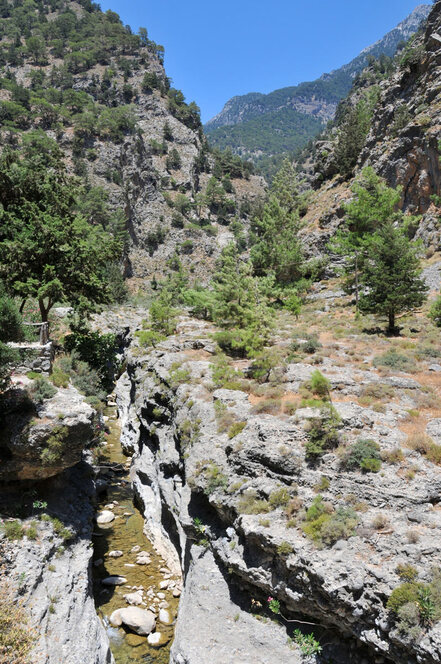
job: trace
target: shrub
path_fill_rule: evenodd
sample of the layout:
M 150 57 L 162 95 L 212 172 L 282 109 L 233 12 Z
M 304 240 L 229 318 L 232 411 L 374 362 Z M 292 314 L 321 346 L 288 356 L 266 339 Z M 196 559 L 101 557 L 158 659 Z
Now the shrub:
M 166 338 L 165 336 L 154 330 L 148 329 L 146 330 L 139 330 L 135 332 L 135 337 L 137 337 L 140 346 L 147 348 L 154 347 Z
M 166 167 L 168 171 L 174 170 L 178 170 L 180 169 L 182 164 L 180 155 L 176 148 L 173 148 L 167 157 L 166 162 Z
M 24 335 L 21 315 L 15 302 L 14 299 L 8 296 L 3 292 L 0 283 L 0 341 L 4 342 L 15 341 L 21 341 Z
M 55 364 L 50 378 L 52 382 L 56 387 L 61 388 L 67 388 L 69 384 L 70 380 L 69 374 L 63 372 L 57 364 Z
M 68 428 L 64 426 L 55 427 L 46 441 L 44 450 L 41 452 L 40 457 L 42 464 L 46 466 L 53 465 L 59 462 L 65 450 L 69 434 Z
M 364 387 L 361 392 L 361 398 L 371 398 L 377 400 L 389 399 L 393 398 L 395 391 L 393 387 L 385 384 L 379 383 L 370 383 Z
M 277 553 L 282 556 L 286 556 L 290 555 L 293 551 L 293 548 L 291 544 L 286 541 L 283 541 L 277 548 Z
M 410 564 L 399 564 L 396 569 L 398 576 L 403 580 L 407 582 L 411 582 L 415 580 L 418 576 L 418 572 L 416 568 Z
M 14 520 L 12 521 L 5 521 L 3 525 L 5 535 L 8 540 L 12 541 L 17 540 L 21 540 L 25 533 L 22 525 L 20 521 Z
M 433 321 L 437 327 L 441 327 L 441 295 L 436 298 L 436 299 L 433 303 L 430 309 L 429 316 Z
M 266 383 L 270 378 L 271 371 L 277 367 L 281 360 L 280 355 L 275 349 L 266 349 L 258 353 L 252 364 L 249 372 L 251 377 L 259 383 Z
M 329 488 L 331 483 L 329 479 L 326 476 L 322 475 L 320 480 L 314 487 L 314 491 L 318 492 L 325 491 Z
M 331 545 L 340 539 L 345 539 L 353 535 L 358 522 L 358 517 L 355 511 L 351 508 L 347 508 L 339 507 L 335 513 L 332 507 L 329 503 L 324 502 L 320 494 L 314 500 L 310 507 L 307 511 L 303 529 L 306 535 L 312 539 L 316 544 L 320 545 L 324 544 Z
M 319 417 L 312 419 L 309 424 L 308 441 L 306 444 L 306 456 L 308 460 L 316 461 L 326 450 L 335 448 L 339 442 L 339 434 L 337 428 L 341 420 L 337 412 L 329 403 L 321 407 L 320 413 Z
M 313 354 L 323 347 L 319 341 L 316 336 L 306 334 L 303 339 L 294 339 L 291 344 L 290 351 L 294 353 L 300 351 L 309 354 Z
M 418 603 L 418 584 L 412 583 L 404 583 L 393 590 L 387 602 L 387 608 L 394 613 L 397 614 L 401 607 L 409 603 Z
M 310 380 L 310 388 L 312 393 L 323 398 L 329 398 L 329 395 L 331 387 L 331 383 L 319 370 L 315 370 L 312 374 Z
M 241 433 L 248 423 L 246 421 L 244 422 L 236 422 L 231 425 L 228 431 L 228 438 L 231 439 Z
M 228 477 L 222 473 L 220 468 L 213 462 L 205 469 L 204 475 L 206 480 L 206 485 L 204 491 L 207 495 L 211 495 L 215 491 L 218 489 L 226 490 L 229 484 Z
M 366 472 L 378 472 L 381 466 L 380 446 L 374 440 L 369 440 L 361 439 L 352 446 L 348 451 L 343 461 L 342 465 L 348 470 L 353 470 L 360 469 Z
M 379 513 L 374 518 L 372 522 L 372 527 L 376 530 L 383 530 L 389 526 L 390 524 L 388 517 L 386 515 Z
M 244 514 L 256 514 L 267 513 L 271 510 L 271 506 L 267 500 L 262 500 L 257 498 L 257 493 L 254 491 L 248 491 L 240 497 L 238 504 L 238 509 L 239 513 Z
M 31 393 L 33 398 L 36 403 L 43 403 L 43 401 L 51 398 L 55 395 L 57 391 L 54 387 L 45 377 L 41 376 L 35 380 L 31 388 Z
M 416 370 L 415 362 L 406 356 L 397 352 L 396 350 L 392 349 L 380 356 L 374 357 L 373 363 L 375 367 L 382 366 L 393 369 L 397 371 L 410 373 Z
M 253 414 L 260 414 L 264 413 L 269 414 L 275 414 L 279 412 L 282 404 L 280 399 L 266 399 L 259 402 L 253 406 L 252 411 Z
M 272 508 L 282 507 L 287 505 L 290 500 L 290 496 L 289 492 L 286 488 L 282 487 L 281 488 L 272 492 L 269 497 L 269 502 Z
M 436 444 L 429 436 L 423 433 L 416 433 L 409 436 L 407 440 L 407 446 L 423 455 L 425 455 L 428 460 L 436 464 L 441 465 L 441 446 Z
M 319 642 L 312 633 L 310 634 L 303 634 L 299 629 L 295 629 L 293 635 L 293 640 L 299 648 L 303 656 L 308 657 L 322 653 L 322 647 Z

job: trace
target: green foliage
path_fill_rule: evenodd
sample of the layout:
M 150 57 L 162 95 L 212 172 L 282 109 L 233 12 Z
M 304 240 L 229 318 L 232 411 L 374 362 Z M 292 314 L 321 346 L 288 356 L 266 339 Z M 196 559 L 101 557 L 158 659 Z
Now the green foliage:
M 336 447 L 339 442 L 339 438 L 338 427 L 341 421 L 340 417 L 331 404 L 324 404 L 321 407 L 319 416 L 311 420 L 309 429 L 307 433 L 308 441 L 306 444 L 306 458 L 310 461 L 317 461 L 321 455 L 327 451 Z
M 176 148 L 173 148 L 168 155 L 166 161 L 166 167 L 168 171 L 177 170 L 181 169 L 182 161 L 180 155 Z
M 11 371 L 13 366 L 19 362 L 19 354 L 17 350 L 11 348 L 7 345 L 0 341 L 0 391 L 6 389 L 9 384 Z
M 330 393 L 331 385 L 330 381 L 318 370 L 314 370 L 312 374 L 309 382 L 310 388 L 313 394 L 321 397 L 322 398 L 329 398 Z
M 418 572 L 416 568 L 410 564 L 399 564 L 396 569 L 398 575 L 403 581 L 410 582 L 415 581 L 418 575 Z
M 23 339 L 24 334 L 21 314 L 19 312 L 16 302 L 3 291 L 0 284 L 0 342 L 19 341 Z
M 84 362 L 97 373 L 102 383 L 103 387 L 110 390 L 115 376 L 116 367 L 115 364 L 115 355 L 117 348 L 117 338 L 115 334 L 111 333 L 101 334 L 97 331 L 92 331 L 83 323 L 71 322 L 71 333 L 65 337 L 64 346 L 66 351 L 75 354 L 71 368 L 76 373 L 75 363 L 78 359 Z M 100 388 L 97 392 L 101 392 Z
M 244 422 L 236 422 L 231 425 L 228 431 L 228 438 L 231 439 L 235 437 L 241 433 L 248 423 L 246 421 Z
M 305 634 L 300 631 L 300 629 L 295 629 L 293 635 L 293 639 L 294 643 L 298 646 L 303 656 L 308 657 L 320 654 L 322 652 L 322 648 L 319 642 L 312 633 L 308 634 Z
M 70 355 L 63 356 L 58 359 L 55 366 L 57 371 L 56 375 L 60 377 L 60 380 L 65 380 L 64 376 L 68 376 L 75 387 L 87 397 L 93 397 L 98 399 L 104 401 L 107 392 L 103 389 L 103 384 L 110 383 L 110 379 L 106 375 L 102 378 L 98 370 L 90 366 L 89 363 L 81 359 L 81 355 L 77 350 L 73 350 Z
M 205 493 L 210 496 L 213 493 L 218 489 L 224 490 L 225 491 L 228 486 L 229 482 L 228 477 L 222 473 L 220 468 L 213 462 L 211 462 L 204 471 L 204 475 L 206 482 L 204 490 Z
M 417 249 L 411 245 L 409 239 L 397 228 L 390 222 L 386 224 L 371 237 L 360 281 L 366 290 L 360 297 L 359 305 L 361 311 L 388 316 L 388 332 L 392 334 L 395 330 L 395 318 L 397 314 L 412 310 L 422 305 L 425 299 L 428 288 L 425 282 L 420 276 L 420 264 L 417 254 Z
M 269 502 L 272 508 L 282 507 L 286 506 L 289 502 L 291 497 L 289 492 L 287 488 L 281 486 L 281 488 L 272 492 L 269 497 Z
M 25 533 L 23 526 L 21 522 L 17 520 L 13 520 L 11 521 L 3 521 L 3 527 L 4 533 L 6 538 L 11 541 L 21 540 Z
M 286 159 L 273 182 L 269 199 L 263 210 L 261 217 L 254 220 L 252 229 L 255 236 L 255 241 L 250 254 L 256 274 L 263 275 L 273 271 L 277 283 L 285 285 L 295 282 L 302 276 L 303 258 L 301 245 L 298 237 L 299 225 L 299 209 L 301 205 L 302 198 L 299 193 L 296 175 L 291 163 Z
M 169 336 L 175 332 L 177 320 L 176 317 L 178 312 L 176 308 L 173 307 L 174 297 L 172 292 L 168 288 L 163 288 L 158 298 L 154 300 L 149 309 L 151 326 L 154 331 Z
M 170 111 L 178 120 L 182 122 L 191 129 L 196 130 L 201 126 L 200 115 L 200 110 L 194 101 L 189 104 L 185 103 L 185 98 L 182 92 L 173 88 L 168 91 L 168 107 Z
M 0 201 L 2 205 L 0 233 L 0 274 L 9 290 L 23 299 L 33 297 L 38 299 L 42 321 L 47 321 L 48 313 L 56 301 L 70 300 L 74 305 L 83 310 L 89 310 L 95 302 L 106 302 L 109 298 L 109 291 L 105 276 L 105 267 L 116 260 L 121 250 L 121 244 L 108 233 L 96 226 L 92 226 L 83 218 L 74 213 L 76 182 L 66 175 L 63 165 L 57 158 L 45 153 L 21 159 L 18 153 L 4 152 L 0 160 Z
M 431 306 L 429 314 L 429 316 L 433 321 L 437 327 L 441 327 L 441 295 L 435 299 L 435 300 Z
M 321 495 L 318 495 L 313 502 L 307 511 L 303 529 L 306 535 L 312 539 L 316 544 L 320 546 L 324 544 L 330 546 L 340 539 L 346 539 L 354 535 L 356 527 L 358 523 L 358 517 L 356 513 L 353 509 L 340 507 L 334 512 L 332 506 L 328 503 L 324 502 Z
M 57 391 L 49 381 L 43 376 L 35 379 L 31 388 L 31 393 L 33 400 L 37 403 L 41 404 L 45 400 L 51 399 L 55 395 Z
M 249 371 L 249 375 L 255 380 L 260 383 L 266 383 L 270 378 L 271 372 L 278 366 L 281 364 L 281 354 L 274 349 L 265 349 L 257 353 Z
M 277 548 L 277 553 L 281 556 L 286 556 L 290 555 L 293 551 L 294 550 L 292 545 L 288 542 L 287 541 L 283 541 Z
M 216 303 L 214 311 L 214 321 L 227 329 L 215 335 L 215 339 L 226 352 L 243 356 L 250 355 L 261 350 L 268 338 L 270 326 L 270 318 L 266 300 L 260 291 L 249 264 L 242 261 L 234 245 L 230 244 L 222 252 L 217 271 L 214 277 L 213 286 Z
M 213 291 L 199 287 L 193 288 L 185 291 L 183 296 L 184 304 L 189 307 L 192 314 L 193 315 L 204 320 L 212 320 L 216 303 L 215 295 Z
M 373 363 L 374 367 L 383 366 L 399 371 L 406 372 L 412 372 L 415 367 L 413 360 L 403 354 L 398 352 L 394 349 L 392 349 L 379 356 L 374 357 Z
M 46 466 L 56 465 L 62 457 L 65 451 L 67 441 L 69 437 L 69 428 L 64 426 L 60 426 L 53 429 L 50 435 L 45 442 L 45 446 L 40 455 L 41 463 Z
M 348 470 L 355 470 L 360 469 L 366 472 L 378 472 L 381 466 L 381 457 L 379 444 L 372 440 L 361 439 L 349 448 L 343 460 L 343 466 Z
M 262 500 L 257 498 L 257 493 L 253 490 L 249 490 L 241 496 L 238 505 L 238 509 L 239 513 L 244 514 L 256 514 L 267 513 L 271 510 L 271 506 L 267 500 Z
M 338 139 L 335 151 L 335 159 L 338 172 L 346 178 L 351 175 L 370 129 L 373 110 L 379 99 L 379 89 L 376 87 L 372 87 L 365 92 L 360 100 L 354 106 L 349 103 L 348 104 L 341 123 Z
M 403 584 L 402 584 L 393 590 L 387 602 L 387 608 L 394 613 L 397 614 L 399 609 L 406 604 L 411 602 L 416 604 L 418 601 L 418 584 L 408 582 Z
M 140 345 L 146 348 L 155 347 L 162 341 L 166 338 L 165 335 L 161 334 L 161 333 L 151 329 L 147 329 L 145 330 L 140 330 L 135 332 L 135 336 L 136 336 L 138 340 Z

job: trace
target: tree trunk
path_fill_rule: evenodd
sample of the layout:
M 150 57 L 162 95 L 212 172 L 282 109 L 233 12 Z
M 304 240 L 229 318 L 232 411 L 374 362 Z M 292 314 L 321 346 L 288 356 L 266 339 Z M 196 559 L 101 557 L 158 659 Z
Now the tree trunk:
M 356 308 L 357 313 L 359 310 L 359 285 L 358 264 L 358 254 L 356 254 L 355 257 L 355 288 Z
M 395 312 L 389 312 L 388 317 L 389 322 L 388 324 L 388 328 L 387 332 L 392 335 L 394 334 L 395 330 Z
M 41 317 L 41 319 L 43 323 L 47 323 L 48 322 L 48 318 L 49 308 L 45 306 L 43 299 L 39 299 L 39 305 Z

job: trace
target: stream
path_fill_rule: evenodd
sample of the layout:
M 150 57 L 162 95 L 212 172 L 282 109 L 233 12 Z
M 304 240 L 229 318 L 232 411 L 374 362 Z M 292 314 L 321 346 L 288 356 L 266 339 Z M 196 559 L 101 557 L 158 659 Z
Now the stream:
M 93 586 L 96 609 L 106 629 L 116 664 L 152 663 L 157 664 L 168 664 L 179 600 L 178 596 L 181 581 L 170 573 L 165 562 L 154 550 L 150 542 L 143 533 L 144 519 L 133 503 L 133 493 L 129 477 L 130 461 L 124 456 L 120 441 L 120 429 L 116 408 L 108 408 L 104 414 L 109 418 L 105 425 L 109 432 L 106 438 L 107 442 L 100 450 L 97 464 L 101 466 L 100 476 L 108 482 L 108 488 L 97 503 L 97 513 L 111 508 L 116 517 L 112 523 L 100 526 L 96 524 L 94 529 Z M 143 602 L 139 608 L 152 610 L 157 616 L 156 631 L 162 634 L 160 647 L 148 645 L 147 636 L 140 636 L 122 627 L 112 627 L 108 620 L 113 611 L 130 606 L 122 596 L 142 590 Z M 128 581 L 123 585 L 111 587 L 102 584 L 102 579 L 115 575 L 124 576 Z M 163 607 L 170 615 L 173 624 L 167 625 L 158 620 L 159 611 Z M 148 564 L 137 564 L 136 560 L 142 554 L 152 561 Z M 109 557 L 109 552 L 123 552 L 117 557 Z M 167 580 L 172 588 L 160 588 L 160 583 L 167 586 Z

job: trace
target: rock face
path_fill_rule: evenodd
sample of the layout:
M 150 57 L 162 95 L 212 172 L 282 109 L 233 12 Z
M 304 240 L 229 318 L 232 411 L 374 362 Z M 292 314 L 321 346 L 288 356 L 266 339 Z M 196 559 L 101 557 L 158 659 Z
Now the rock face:
M 50 520 L 38 520 L 36 513 L 32 518 L 36 524 L 37 536 L 32 540 L 27 537 L 15 543 L 0 539 L 0 563 L 2 567 L 2 581 L 16 587 L 18 578 L 20 587 L 19 593 L 29 618 L 29 627 L 35 630 L 37 637 L 33 661 L 43 661 L 49 664 L 114 664 L 106 633 L 97 615 L 91 591 L 91 560 L 93 551 L 90 544 L 92 534 L 94 489 L 92 468 L 87 463 L 81 463 L 44 483 L 44 496 L 48 513 L 59 520 L 62 529 L 53 530 L 57 524 Z M 21 495 L 17 498 L 15 485 L 2 487 L 0 503 L 2 514 L 23 497 L 23 489 L 17 489 Z
M 73 32 L 65 38 L 64 49 L 66 58 L 56 55 L 50 44 L 43 62 L 36 64 L 25 48 L 19 60 L 5 61 L 0 66 L 3 75 L 8 71 L 23 88 L 23 95 L 29 95 L 32 74 L 43 78 L 42 95 L 50 88 L 58 93 L 50 94 L 52 117 L 63 116 L 63 121 L 43 120 L 38 113 L 27 118 L 26 123 L 0 130 L 2 140 L 5 144 L 16 130 L 37 129 L 56 141 L 64 155 L 67 168 L 93 187 L 99 187 L 96 200 L 104 203 L 107 198 L 111 211 L 117 211 L 125 222 L 129 239 L 125 265 L 126 276 L 147 277 L 166 271 L 168 261 L 178 253 L 182 263 L 195 269 L 195 276 L 203 280 L 223 245 L 233 237 L 228 225 L 235 220 L 250 224 L 249 202 L 264 196 L 264 180 L 247 172 L 243 178 L 236 168 L 231 170 L 232 186 L 223 191 L 223 205 L 206 204 L 204 198 L 210 178 L 215 168 L 214 159 L 208 152 L 196 105 L 188 107 L 181 92 L 171 89 L 163 64 L 163 48 L 145 38 L 140 40 L 124 27 L 116 13 L 105 13 L 90 2 L 59 2 L 55 11 L 49 0 L 42 0 L 41 8 L 28 8 L 31 20 L 45 20 L 34 29 L 39 36 L 42 25 L 57 23 L 59 14 L 68 15 Z M 92 55 L 97 46 L 89 32 L 82 43 L 90 55 L 80 66 L 68 62 L 72 56 L 70 38 L 77 39 L 82 27 L 75 31 L 75 20 L 101 26 L 99 55 Z M 82 101 L 73 105 L 72 114 L 66 112 L 56 97 L 71 89 Z M 81 125 L 86 106 L 96 116 L 92 127 Z M 115 130 L 115 108 L 127 115 L 120 130 Z M 11 14 L 6 8 L 3 17 L 5 29 L 15 35 L 15 27 L 10 26 Z M 0 104 L 11 101 L 11 92 L 3 88 Z M 66 69 L 68 84 L 60 79 L 59 72 Z M 106 128 L 100 129 L 99 116 L 106 118 Z M 225 172 L 216 172 L 218 188 Z M 102 33 L 109 37 L 101 40 Z
M 421 33 L 417 35 L 410 49 L 399 58 L 391 75 L 383 80 L 377 79 L 372 83 L 369 78 L 374 73 L 368 69 L 365 80 L 352 90 L 345 103 L 347 107 L 354 107 L 368 89 L 380 93 L 374 110 L 370 130 L 355 167 L 355 177 L 367 166 L 372 166 L 377 173 L 386 180 L 389 186 L 402 188 L 401 207 L 405 212 L 422 215 L 415 234 L 432 253 L 441 249 L 441 235 L 438 221 L 441 186 L 441 174 L 439 144 L 441 69 L 441 43 L 437 37 L 441 32 L 441 4 L 437 1 L 433 6 Z M 314 176 L 311 176 L 311 164 L 305 163 L 304 175 L 317 189 L 306 217 L 303 232 L 307 254 L 311 257 L 330 253 L 325 245 L 334 234 L 344 216 L 344 204 L 352 198 L 351 185 L 353 180 L 347 183 L 334 179 L 338 171 L 335 160 L 336 139 L 338 132 L 334 129 L 325 140 L 317 141 L 315 147 Z M 333 266 L 338 264 L 338 257 L 332 256 Z
M 146 532 L 171 566 L 179 561 L 186 576 L 171 659 L 174 664 L 237 661 L 265 662 L 275 660 L 266 653 L 277 652 L 279 661 L 291 661 L 291 655 L 284 651 L 287 639 L 267 630 L 264 635 L 249 612 L 252 599 L 265 604 L 268 596 L 277 597 L 286 615 L 317 624 L 330 632 L 325 654 L 336 662 L 388 661 L 398 664 L 436 664 L 441 658 L 441 623 L 429 627 L 419 639 L 410 641 L 398 630 L 385 602 L 400 582 L 396 567 L 399 563 L 413 565 L 422 579 L 427 579 L 431 567 L 441 565 L 438 529 L 441 525 L 438 506 L 441 489 L 440 470 L 415 451 L 403 448 L 402 454 L 411 467 L 418 462 L 418 477 L 401 473 L 391 462 L 384 465 L 381 473 L 342 472 L 340 460 L 336 453 L 325 454 L 319 466 L 305 462 L 305 445 L 309 423 L 321 414 L 316 408 L 298 408 L 294 416 L 256 414 L 247 392 L 212 388 L 210 362 L 212 342 L 201 323 L 186 321 L 179 336 L 171 338 L 149 353 L 135 346 L 127 354 L 128 372 L 119 381 L 117 392 L 123 419 L 123 443 L 134 454 L 131 475 L 146 521 Z M 381 376 L 374 370 L 340 366 L 325 355 L 321 369 L 332 384 L 334 406 L 340 418 L 339 431 L 347 446 L 363 438 L 379 440 L 383 453 L 393 455 L 407 438 L 399 427 L 423 389 L 418 380 L 405 375 Z M 291 498 L 294 511 L 311 506 L 320 485 L 330 510 L 356 504 L 358 525 L 348 539 L 335 538 L 331 547 L 317 547 L 304 533 L 299 521 L 289 526 L 276 497 L 283 488 Z M 287 398 L 292 398 L 317 367 L 312 364 L 289 364 L 279 382 Z M 393 390 L 397 400 L 382 411 L 358 404 L 358 397 L 367 389 Z M 233 420 L 246 424 L 232 439 L 216 420 L 225 410 Z M 195 622 L 199 625 L 197 642 L 188 635 Z M 222 650 L 224 643 L 234 649 L 236 660 Z M 186 379 L 176 380 L 176 366 L 180 366 Z M 437 420 L 432 420 L 431 435 L 437 435 Z M 196 544 L 203 539 L 208 547 L 206 551 Z M 255 642 L 261 644 L 260 653 L 253 651 Z
M 83 450 L 92 440 L 95 434 L 96 413 L 73 386 L 66 388 L 60 388 L 52 398 L 46 400 L 40 405 L 33 403 L 24 389 L 16 388 L 1 396 L 0 413 L 2 429 L 0 436 L 0 480 L 6 481 L 15 480 L 32 480 L 49 478 L 78 463 L 81 459 Z
M 382 54 L 393 56 L 400 42 L 408 40 L 418 29 L 420 25 L 427 17 L 431 8 L 427 3 L 419 6 L 402 22 L 382 39 L 362 51 L 354 60 L 340 68 L 324 75 L 315 81 L 280 89 L 268 94 L 252 93 L 230 99 L 219 114 L 206 123 L 205 129 L 212 144 L 223 148 L 229 147 L 241 154 L 248 154 L 252 157 L 277 153 L 280 149 L 277 142 L 271 150 L 271 132 L 265 133 L 265 125 L 271 117 L 271 127 L 277 126 L 277 135 L 283 134 L 285 141 L 285 147 L 290 144 L 301 147 L 321 131 L 327 122 L 333 119 L 339 102 L 350 90 L 355 76 L 366 67 L 369 56 L 378 57 Z M 299 129 L 295 137 L 296 117 L 295 113 L 300 113 Z M 266 138 L 259 145 L 259 134 Z M 311 120 L 317 121 L 314 125 Z

